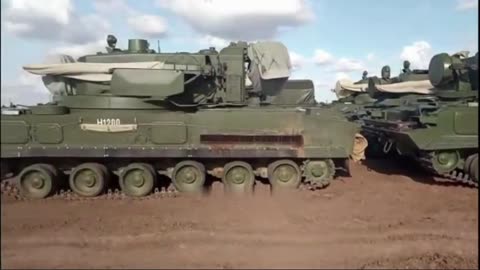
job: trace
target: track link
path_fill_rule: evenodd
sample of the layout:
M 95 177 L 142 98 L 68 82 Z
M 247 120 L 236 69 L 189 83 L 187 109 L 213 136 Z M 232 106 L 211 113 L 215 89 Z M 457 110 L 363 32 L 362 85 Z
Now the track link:
M 478 188 L 478 182 L 473 181 L 473 179 L 466 173 L 460 170 L 455 170 L 448 174 L 441 175 L 441 177 L 448 179 L 464 184 L 473 188 Z
M 316 190 L 323 189 L 330 185 L 330 180 L 318 181 L 314 181 L 309 179 L 305 179 L 300 186 L 300 189 L 305 190 L 315 191 Z
M 478 188 L 478 182 L 475 182 L 470 175 L 466 172 L 460 169 L 456 169 L 448 173 L 443 174 L 439 173 L 434 169 L 432 161 L 433 153 L 426 153 L 417 159 L 420 165 L 423 169 L 437 177 L 447 180 L 459 183 L 472 188 Z
M 88 201 L 111 200 L 145 200 L 167 198 L 172 198 L 177 197 L 181 194 L 171 185 L 167 188 L 157 189 L 156 187 L 153 193 L 147 196 L 141 197 L 131 197 L 126 195 L 118 189 L 108 189 L 106 193 L 99 196 L 93 197 L 84 197 L 77 194 L 70 190 L 62 190 L 58 191 L 52 196 L 42 199 L 37 200 L 24 197 L 19 190 L 13 180 L 6 180 L 1 182 L 0 186 L 1 192 L 2 197 L 6 196 L 15 200 L 20 201 L 33 201 L 38 202 L 46 200 L 55 200 L 78 201 Z
M 155 188 L 153 193 L 147 196 L 141 197 L 132 197 L 125 195 L 120 189 L 108 189 L 106 193 L 95 197 L 84 197 L 77 194 L 71 190 L 63 190 L 57 191 L 54 195 L 41 199 L 31 199 L 23 196 L 13 180 L 5 180 L 0 183 L 1 197 L 7 197 L 16 201 L 38 202 L 55 200 L 72 201 L 91 201 L 114 200 L 134 200 L 139 201 L 157 199 L 181 197 L 181 193 L 171 184 L 168 188 L 163 188 L 161 189 Z M 304 182 L 300 185 L 299 190 L 313 191 L 327 187 L 329 184 L 329 180 L 325 184 L 321 183 L 316 183 Z

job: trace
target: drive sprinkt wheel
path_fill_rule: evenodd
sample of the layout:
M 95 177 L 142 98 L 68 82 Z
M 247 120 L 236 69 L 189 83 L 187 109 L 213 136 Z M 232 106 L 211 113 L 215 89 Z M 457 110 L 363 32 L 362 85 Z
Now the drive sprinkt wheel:
M 325 187 L 329 185 L 334 176 L 335 172 L 335 165 L 333 161 L 329 159 L 322 160 L 313 160 L 306 163 L 304 168 L 305 182 L 308 186 L 312 190 Z

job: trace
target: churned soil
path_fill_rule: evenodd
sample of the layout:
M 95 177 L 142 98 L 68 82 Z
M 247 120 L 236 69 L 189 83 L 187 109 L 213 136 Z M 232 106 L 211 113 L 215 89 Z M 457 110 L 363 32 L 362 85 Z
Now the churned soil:
M 209 196 L 202 198 L 185 196 L 139 200 L 120 200 L 70 201 L 57 199 L 34 202 L 14 201 L 2 197 L 1 226 L 1 268 L 355 268 L 376 269 L 383 268 L 478 269 L 478 189 L 434 181 L 425 175 L 411 172 L 387 161 L 369 161 L 368 164 L 352 164 L 352 177 L 338 177 L 328 188 L 314 192 L 304 190 L 276 196 L 270 196 L 269 186 L 259 183 L 253 196 L 246 198 L 227 198 L 223 193 L 221 184 L 214 184 Z

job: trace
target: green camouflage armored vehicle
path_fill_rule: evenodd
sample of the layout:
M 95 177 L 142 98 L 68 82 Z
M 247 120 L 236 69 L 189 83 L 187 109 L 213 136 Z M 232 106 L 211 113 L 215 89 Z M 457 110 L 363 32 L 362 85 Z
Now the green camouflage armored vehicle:
M 313 93 L 313 84 L 309 81 L 288 81 L 292 68 L 286 47 L 279 42 L 233 43 L 218 52 L 212 48 L 193 53 L 158 53 L 148 48 L 148 41 L 139 39 L 129 40 L 128 51 L 115 48 L 116 38 L 108 36 L 108 52 L 82 56 L 76 61 L 68 56 L 61 56 L 55 63 L 24 66 L 28 72 L 42 76 L 43 81 L 53 95 L 51 103 L 28 107 L 12 106 L 2 108 L 1 125 L 1 151 L 2 175 L 14 174 L 21 194 L 29 198 L 43 198 L 53 194 L 66 183 L 78 196 L 95 197 L 114 185 L 118 185 L 123 195 L 139 197 L 148 195 L 158 187 L 157 178 L 166 176 L 178 192 L 197 193 L 203 191 L 207 178 L 221 179 L 227 192 L 250 193 L 257 177 L 269 182 L 273 190 L 292 189 L 305 185 L 312 189 L 326 186 L 340 168 L 348 169 L 347 161 L 353 149 L 354 136 L 358 129 L 340 114 L 313 105 L 311 93 L 293 102 L 281 92 L 286 88 Z
M 444 53 L 436 55 L 431 59 L 428 74 L 429 81 L 419 80 L 386 85 L 378 85 L 373 79 L 369 81 L 369 88 L 374 91 L 383 92 L 391 96 L 397 96 L 394 101 L 385 99 L 383 105 L 371 112 L 368 118 L 363 119 L 363 133 L 370 138 L 379 138 L 385 152 L 394 151 L 397 155 L 412 157 L 421 166 L 434 174 L 444 176 L 455 180 L 477 185 L 478 179 L 478 53 L 473 57 L 468 57 L 467 51 L 451 55 Z
M 410 62 L 404 60 L 402 72 L 398 77 L 390 77 L 390 66 L 383 66 L 381 72 L 381 77 L 372 77 L 368 79 L 363 89 L 373 102 L 366 104 L 362 107 L 362 112 L 359 117 L 361 120 L 381 115 L 384 110 L 394 107 L 400 106 L 410 100 L 416 100 L 419 95 L 429 94 L 432 86 L 428 79 L 428 70 L 410 70 Z M 366 151 L 366 155 L 371 158 L 384 158 L 395 154 L 397 152 L 385 151 L 384 147 L 385 143 L 384 138 L 371 134 L 361 131 L 369 142 Z
M 331 104 L 341 111 L 350 120 L 362 124 L 362 119 L 373 113 L 383 110 L 385 106 L 394 105 L 402 101 L 405 96 L 403 93 L 380 91 L 373 87 L 369 87 L 369 81 L 373 81 L 375 85 L 386 85 L 409 81 L 415 81 L 428 80 L 428 70 L 410 70 L 410 61 L 404 61 L 402 72 L 398 77 L 390 78 L 390 66 L 385 66 L 381 68 L 381 77 L 367 77 L 368 71 L 363 72 L 362 80 L 353 83 L 348 80 L 338 80 L 333 90 L 339 99 Z M 369 145 L 365 152 L 370 157 L 383 157 L 384 153 L 379 147 L 382 143 L 377 141 L 380 139 L 376 137 L 366 137 L 361 134 L 357 134 L 357 138 L 366 141 L 362 144 Z
M 381 77 L 367 77 L 368 72 L 364 71 L 362 75 L 362 79 L 353 83 L 348 80 L 338 80 L 333 90 L 337 96 L 338 100 L 333 102 L 328 106 L 335 108 L 345 115 L 349 120 L 361 125 L 363 119 L 373 112 L 380 110 L 392 100 L 395 105 L 396 98 L 400 95 L 383 92 L 373 91 L 369 90 L 369 81 L 373 81 L 378 84 L 386 85 L 406 81 L 413 81 L 426 79 L 428 71 L 420 70 L 410 70 L 410 62 L 404 61 L 404 67 L 401 74 L 398 77 L 390 78 L 390 66 L 384 66 L 381 71 Z M 378 147 L 382 144 L 378 137 L 368 137 L 368 134 L 357 133 L 356 136 L 354 151 L 352 158 L 357 161 L 365 159 L 367 154 L 370 157 L 384 157 L 384 152 Z

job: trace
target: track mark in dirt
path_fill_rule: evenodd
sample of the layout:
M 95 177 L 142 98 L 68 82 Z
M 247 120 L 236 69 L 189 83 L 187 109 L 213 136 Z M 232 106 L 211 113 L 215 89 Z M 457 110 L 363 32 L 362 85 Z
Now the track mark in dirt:
M 466 258 L 453 254 L 444 254 L 434 253 L 432 254 L 426 254 L 417 256 L 405 257 L 390 259 L 383 259 L 368 263 L 360 267 L 362 269 L 478 269 L 478 258 L 470 257 Z

